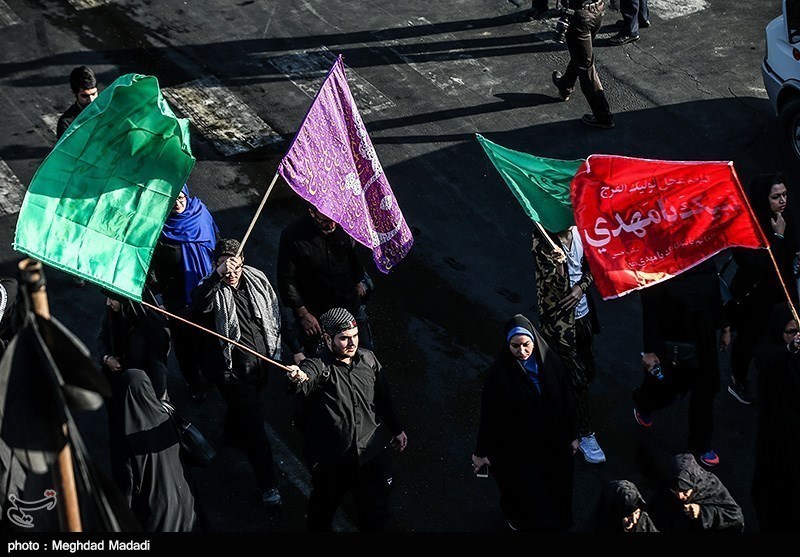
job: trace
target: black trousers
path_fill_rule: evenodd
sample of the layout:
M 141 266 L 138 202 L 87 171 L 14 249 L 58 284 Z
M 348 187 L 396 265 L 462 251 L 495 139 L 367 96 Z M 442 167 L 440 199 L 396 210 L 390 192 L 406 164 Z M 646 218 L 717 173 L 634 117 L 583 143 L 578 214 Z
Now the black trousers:
M 175 320 L 170 320 L 169 325 L 172 343 L 181 373 L 188 385 L 192 387 L 199 387 L 203 380 L 202 369 L 202 347 L 208 342 L 213 341 L 206 334 L 192 326 Z
M 766 328 L 773 302 L 761 299 L 755 299 L 751 296 L 745 299 L 741 312 L 746 317 L 741 319 L 736 324 L 736 333 L 731 345 L 731 359 L 732 375 L 736 382 L 743 384 L 747 382 L 750 365 L 756 344 Z
M 713 413 L 713 406 L 716 390 L 712 388 L 705 382 L 692 381 L 692 376 L 697 374 L 701 371 L 696 369 L 673 370 L 666 362 L 662 361 L 662 365 L 665 370 L 665 378 L 659 381 L 647 372 L 640 387 L 634 390 L 634 403 L 638 409 L 647 413 L 668 407 L 678 396 L 689 392 L 688 435 L 688 446 L 691 451 L 701 453 L 711 449 L 714 422 Z
M 596 71 L 592 44 L 595 36 L 602 25 L 603 14 L 605 6 L 601 1 L 591 5 L 593 9 L 582 9 L 576 10 L 575 15 L 570 17 L 570 26 L 566 33 L 566 42 L 570 55 L 570 61 L 557 87 L 562 91 L 570 94 L 575 90 L 576 81 L 580 82 L 581 91 L 586 98 L 594 116 L 599 122 L 606 123 L 612 121 L 613 117 L 600 80 L 599 75 Z
M 313 465 L 311 470 L 312 490 L 309 500 L 308 530 L 312 532 L 331 531 L 333 520 L 336 510 L 341 504 L 347 492 L 352 492 L 357 510 L 359 528 L 363 531 L 385 531 L 389 515 L 389 498 L 391 477 L 387 449 L 381 454 L 360 466 L 355 462 L 348 464 L 332 466 Z
M 260 487 L 262 491 L 276 486 L 276 476 L 271 447 L 264 428 L 265 418 L 260 404 L 259 397 L 260 392 L 266 384 L 265 380 L 235 384 L 218 383 L 217 386 L 227 405 L 227 411 L 225 419 L 225 432 L 230 439 L 245 450 Z

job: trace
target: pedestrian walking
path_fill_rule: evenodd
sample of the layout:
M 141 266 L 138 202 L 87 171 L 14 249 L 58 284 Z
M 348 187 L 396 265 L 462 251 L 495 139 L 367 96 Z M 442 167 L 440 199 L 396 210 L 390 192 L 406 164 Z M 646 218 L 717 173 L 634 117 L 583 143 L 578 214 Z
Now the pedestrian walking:
M 580 83 L 581 90 L 593 113 L 583 115 L 580 121 L 591 127 L 606 129 L 614 127 L 613 117 L 596 68 L 593 47 L 593 41 L 602 24 L 605 7 L 605 0 L 560 0 L 567 6 L 569 27 L 566 31 L 565 37 L 570 56 L 569 62 L 564 72 L 553 71 L 552 80 L 557 89 L 562 100 L 567 101 L 574 91 L 576 82 Z
M 263 272 L 244 264 L 244 254 L 237 255 L 241 245 L 236 239 L 221 239 L 217 244 L 214 254 L 215 269 L 193 290 L 193 308 L 200 322 L 217 333 L 273 360 L 281 360 L 280 310 L 275 292 Z M 268 382 L 268 364 L 250 353 L 225 341 L 206 338 L 202 344 L 205 369 L 225 400 L 227 408 L 224 423 L 225 438 L 228 442 L 245 450 L 258 482 L 264 507 L 278 507 L 283 502 L 279 491 L 271 447 L 264 428 L 265 420 L 259 397 Z
M 620 11 L 623 19 L 616 23 L 620 32 L 609 40 L 611 45 L 618 46 L 639 40 L 639 28 L 649 28 L 651 24 L 649 12 L 648 0 L 620 0 Z
M 319 320 L 323 331 L 324 351 L 317 357 L 304 359 L 289 376 L 293 391 L 305 399 L 304 424 L 304 450 L 312 478 L 312 490 L 309 500 L 308 531 L 330 531 L 335 512 L 348 491 L 353 493 L 358 514 L 358 524 L 362 531 L 381 531 L 386 529 L 389 516 L 389 493 L 392 481 L 387 452 L 389 444 L 397 451 L 403 451 L 407 444 L 407 437 L 395 412 L 385 371 L 372 351 L 359 346 L 359 329 L 355 317 L 343 308 L 334 308 L 322 314 Z
M 585 258 L 581 237 L 576 227 L 572 226 L 555 234 L 550 234 L 538 229 L 533 235 L 532 250 L 534 261 L 538 308 L 542 332 L 563 364 L 573 395 L 579 427 L 580 443 L 579 447 L 588 463 L 601 463 L 606 461 L 606 457 L 597 440 L 593 429 L 589 399 L 589 386 L 596 373 L 596 368 L 592 349 L 593 335 L 599 328 L 591 299 L 586 292 L 594 280 Z M 542 234 L 549 234 L 547 239 Z
M 190 195 L 188 186 L 184 184 L 165 223 L 155 248 L 151 264 L 151 271 L 157 282 L 162 302 L 166 310 L 183 319 L 192 320 L 191 293 L 203 277 L 208 276 L 215 267 L 213 263 L 213 252 L 219 237 L 219 230 L 212 216 L 205 205 L 198 197 Z M 194 327 L 175 319 L 170 319 L 169 324 L 173 346 L 179 367 L 193 400 L 201 402 L 207 397 L 208 387 L 202 372 L 203 364 L 199 347 L 207 341 L 206 337 Z
M 575 453 L 579 444 L 577 422 L 570 388 L 562 363 L 530 321 L 520 313 L 507 322 L 504 328 L 502 349 L 487 375 L 481 398 L 481 413 L 475 450 L 472 456 L 473 469 L 477 470 L 487 465 L 500 491 L 502 509 L 511 530 L 532 531 L 566 531 L 572 524 L 572 496 Z
M 714 262 L 707 260 L 668 280 L 645 289 L 641 293 L 644 349 L 642 355 L 643 381 L 633 392 L 634 418 L 641 427 L 648 428 L 653 424 L 652 412 L 666 407 L 678 397 L 690 393 L 688 416 L 688 448 L 707 466 L 719 465 L 719 457 L 712 445 L 714 418 L 713 402 L 720 385 L 718 352 L 726 349 L 730 342 L 730 332 L 722 307 L 719 283 Z M 722 331 L 718 342 L 717 329 Z

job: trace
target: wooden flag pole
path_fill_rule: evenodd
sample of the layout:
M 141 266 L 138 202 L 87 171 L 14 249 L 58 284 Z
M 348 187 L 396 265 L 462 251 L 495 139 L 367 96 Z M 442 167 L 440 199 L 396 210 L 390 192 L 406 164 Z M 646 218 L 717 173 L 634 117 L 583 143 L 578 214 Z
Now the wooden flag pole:
M 554 251 L 556 251 L 560 248 L 557 247 L 552 239 L 539 222 L 534 220 L 535 225 L 539 230 L 542 235 L 548 242 L 550 244 Z
M 776 260 L 768 242 L 767 246 L 767 250 L 784 293 L 789 304 L 793 319 L 794 319 L 797 326 L 800 327 L 800 320 L 798 317 L 797 311 L 792 301 Z
M 68 440 L 67 423 L 62 426 L 65 439 L 65 444 L 58 455 L 58 470 L 60 478 L 61 490 L 60 497 L 64 503 L 65 515 L 68 531 L 73 532 L 82 532 L 82 527 L 71 450 Z M 18 265 L 21 282 L 27 285 L 34 313 L 43 318 L 49 320 L 51 316 L 46 291 L 46 283 L 41 262 L 26 257 Z
M 259 353 L 247 347 L 236 341 L 226 337 L 214 331 L 208 329 L 191 321 L 184 319 L 165 310 L 142 300 L 142 304 L 171 318 L 196 328 L 231 344 L 254 356 L 287 372 L 292 372 L 293 370 L 286 366 Z
M 240 256 L 247 241 L 253 229 L 255 224 L 258 219 L 273 188 L 279 176 L 279 172 L 276 170 L 275 174 L 264 196 L 240 244 L 236 257 Z

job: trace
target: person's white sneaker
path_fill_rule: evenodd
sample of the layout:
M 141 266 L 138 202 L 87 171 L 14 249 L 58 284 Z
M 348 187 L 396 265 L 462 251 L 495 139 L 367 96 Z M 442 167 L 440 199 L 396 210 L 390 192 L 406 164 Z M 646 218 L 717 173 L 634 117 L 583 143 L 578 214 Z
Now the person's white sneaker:
M 604 453 L 597 442 L 594 433 L 580 438 L 579 447 L 586 461 L 593 464 L 606 462 L 606 458 Z

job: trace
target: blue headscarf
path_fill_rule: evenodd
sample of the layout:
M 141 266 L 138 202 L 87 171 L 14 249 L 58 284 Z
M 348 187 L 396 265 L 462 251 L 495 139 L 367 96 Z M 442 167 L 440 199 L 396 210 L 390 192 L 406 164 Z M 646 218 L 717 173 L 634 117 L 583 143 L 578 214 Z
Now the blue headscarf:
M 190 197 L 187 185 L 185 183 L 181 191 L 187 196 L 187 205 L 185 210 L 179 214 L 171 212 L 165 222 L 162 232 L 162 237 L 172 243 L 179 244 L 181 248 L 185 287 L 185 300 L 188 305 L 191 301 L 191 293 L 201 279 L 208 275 L 213 269 L 213 252 L 215 248 L 218 229 L 211 214 L 203 203 L 197 197 Z

